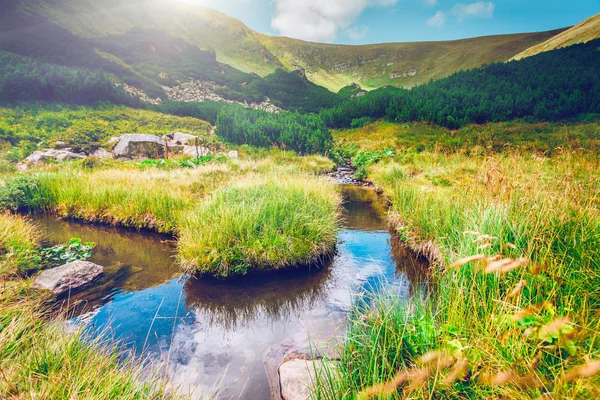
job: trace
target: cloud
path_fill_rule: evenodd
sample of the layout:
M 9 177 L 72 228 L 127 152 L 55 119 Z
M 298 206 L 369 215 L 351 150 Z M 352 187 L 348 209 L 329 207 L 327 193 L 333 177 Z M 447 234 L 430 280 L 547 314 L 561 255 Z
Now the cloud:
M 433 16 L 427 20 L 427 24 L 430 26 L 439 28 L 444 26 L 446 21 L 446 13 L 441 11 L 437 11 L 434 16 Z
M 388 7 L 396 4 L 398 0 L 274 0 L 275 6 L 275 14 L 271 22 L 272 26 L 282 35 L 307 40 L 329 42 L 333 41 L 341 30 L 348 29 L 358 16 L 367 8 L 377 6 Z
M 357 40 L 363 39 L 368 32 L 369 31 L 368 27 L 361 26 L 359 27 L 352 27 L 348 28 L 345 32 L 348 37 L 349 38 L 354 41 L 359 41 Z
M 439 0 L 423 0 L 427 6 L 433 6 L 437 5 L 438 1 Z
M 495 7 L 495 3 L 479 1 L 474 3 L 468 4 L 457 4 L 452 8 L 451 13 L 457 17 L 459 21 L 461 21 L 466 18 L 474 18 L 489 19 L 493 18 Z

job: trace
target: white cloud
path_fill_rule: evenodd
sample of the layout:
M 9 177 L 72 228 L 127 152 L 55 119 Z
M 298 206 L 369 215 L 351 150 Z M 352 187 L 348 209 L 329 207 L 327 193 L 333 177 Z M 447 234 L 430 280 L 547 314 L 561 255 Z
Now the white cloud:
M 359 27 L 351 27 L 345 30 L 346 35 L 351 39 L 351 40 L 356 41 L 364 38 L 366 34 L 367 34 L 369 30 L 368 27 L 361 26 Z
M 336 38 L 340 30 L 348 29 L 358 16 L 367 8 L 377 6 L 385 7 L 395 5 L 398 0 L 274 0 L 275 6 L 275 14 L 271 22 L 272 26 L 282 35 L 305 40 L 331 42 Z
M 433 6 L 437 5 L 438 1 L 439 0 L 424 0 L 425 4 L 428 6 Z
M 457 4 L 452 8 L 451 13 L 457 17 L 459 21 L 461 21 L 466 18 L 474 18 L 489 19 L 493 18 L 495 7 L 495 3 L 479 1 L 474 3 L 468 4 Z
M 427 24 L 430 26 L 439 28 L 444 26 L 446 21 L 446 13 L 442 12 L 443 11 L 439 11 L 437 12 L 436 12 L 434 16 L 433 16 L 427 20 Z

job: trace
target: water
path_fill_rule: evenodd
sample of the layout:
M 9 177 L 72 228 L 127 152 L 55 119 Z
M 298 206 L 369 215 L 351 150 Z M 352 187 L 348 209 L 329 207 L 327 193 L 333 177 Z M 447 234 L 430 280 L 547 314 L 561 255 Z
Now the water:
M 424 263 L 401 253 L 402 247 L 393 241 L 384 221 L 385 209 L 372 190 L 355 187 L 344 187 L 346 202 L 345 228 L 340 232 L 337 255 L 326 265 L 318 268 L 242 278 L 232 282 L 180 277 L 173 260 L 173 243 L 163 236 L 42 218 L 38 220 L 46 230 L 49 242 L 60 243 L 75 237 L 98 243 L 91 261 L 105 266 L 105 275 L 91 287 L 63 300 L 62 305 L 70 309 L 75 321 L 88 323 L 92 332 L 106 331 L 132 351 L 168 366 L 171 381 L 182 392 L 197 396 L 217 393 L 217 398 L 269 399 L 278 389 L 276 383 L 277 367 L 284 353 L 292 349 L 314 349 L 323 353 L 331 352 L 331 346 L 340 335 L 344 318 L 360 293 L 373 293 L 385 287 L 405 297 L 424 269 Z

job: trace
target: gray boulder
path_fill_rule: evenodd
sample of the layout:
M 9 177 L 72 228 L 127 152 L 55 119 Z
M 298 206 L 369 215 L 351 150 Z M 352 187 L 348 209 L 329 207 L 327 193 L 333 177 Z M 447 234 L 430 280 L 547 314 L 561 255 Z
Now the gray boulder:
M 279 371 L 281 393 L 281 397 L 285 400 L 303 400 L 311 398 L 311 393 L 314 388 L 317 373 L 323 375 L 327 372 L 335 372 L 337 369 L 337 364 L 334 362 L 329 362 L 318 360 L 310 360 L 294 359 L 280 364 Z
M 190 134 L 186 134 L 181 132 L 173 132 L 173 133 L 169 135 L 172 139 L 176 143 L 184 145 L 191 144 L 193 145 L 198 137 Z
M 90 157 L 98 159 L 104 159 L 111 158 L 114 156 L 110 152 L 103 148 L 99 148 L 91 154 Z
M 77 289 L 93 281 L 103 274 L 104 269 L 102 266 L 86 261 L 76 261 L 64 265 L 41 272 L 36 278 L 33 285 L 34 288 L 51 290 L 58 295 Z
M 181 154 L 183 151 L 183 146 L 180 146 L 169 144 L 157 136 L 148 134 L 126 134 L 121 136 L 119 141 L 113 149 L 113 154 L 115 158 L 137 159 L 158 158 L 164 158 L 166 155 L 166 146 L 168 146 L 169 154 Z
M 197 148 L 194 146 L 187 146 L 187 145 L 183 147 L 183 151 L 182 153 L 189 156 L 196 157 L 209 155 L 212 153 L 211 152 L 208 148 L 200 146 Z
M 227 154 L 228 157 L 232 159 L 237 159 L 239 158 L 239 154 L 238 151 L 234 150 L 233 151 L 229 151 Z
M 87 157 L 84 153 L 75 153 L 70 151 L 70 149 L 46 149 L 34 152 L 22 161 L 17 164 L 16 168 L 21 171 L 26 170 L 31 166 L 41 164 L 49 160 L 63 161 L 70 160 L 83 159 Z

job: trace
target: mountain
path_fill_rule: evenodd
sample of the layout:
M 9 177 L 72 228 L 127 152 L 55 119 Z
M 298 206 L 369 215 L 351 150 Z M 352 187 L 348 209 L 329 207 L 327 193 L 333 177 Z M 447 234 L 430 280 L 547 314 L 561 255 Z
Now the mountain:
M 547 32 L 492 36 L 453 41 L 379 44 L 358 46 L 312 43 L 294 39 L 257 35 L 266 48 L 273 54 L 289 69 L 304 68 L 311 81 L 335 91 L 354 82 L 368 90 L 386 86 L 392 86 L 408 88 L 451 75 L 455 72 L 480 66 L 489 63 L 508 60 L 514 55 L 527 48 L 561 32 L 561 30 Z
M 540 53 L 557 49 L 580 43 L 585 43 L 592 40 L 600 38 L 600 14 L 597 14 L 577 25 L 560 33 L 555 36 L 524 51 L 518 54 L 514 58 L 516 60 L 535 55 Z
M 82 38 L 95 38 L 112 35 L 122 35 L 134 28 L 145 28 L 163 31 L 203 50 L 214 51 L 217 61 L 231 66 L 241 71 L 265 76 L 282 67 L 287 70 L 304 69 L 309 80 L 335 92 L 353 83 L 357 83 L 365 89 L 372 89 L 384 86 L 411 87 L 449 75 L 460 70 L 469 69 L 488 63 L 508 60 L 516 54 L 558 35 L 562 30 L 544 32 L 494 36 L 445 42 L 395 43 L 355 46 L 314 43 L 281 37 L 272 37 L 255 32 L 240 21 L 214 10 L 189 2 L 154 0 L 142 0 L 134 2 L 115 0 L 16 0 L 21 10 L 36 13 Z

